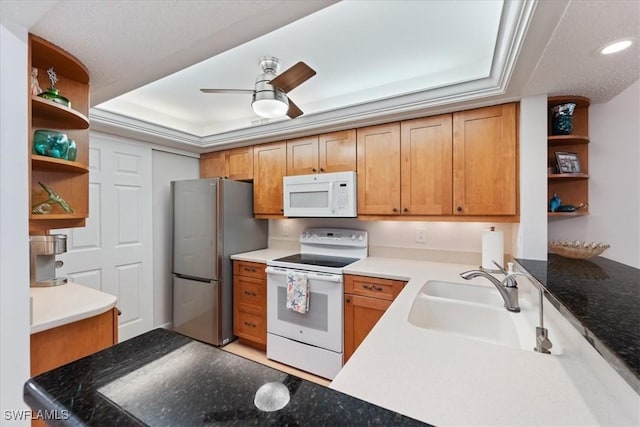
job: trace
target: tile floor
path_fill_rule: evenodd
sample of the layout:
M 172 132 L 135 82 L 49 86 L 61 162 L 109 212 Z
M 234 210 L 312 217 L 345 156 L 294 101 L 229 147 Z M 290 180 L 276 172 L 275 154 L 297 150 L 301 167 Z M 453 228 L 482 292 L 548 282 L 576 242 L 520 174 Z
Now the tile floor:
M 242 343 L 237 340 L 221 348 L 226 351 L 246 358 L 262 364 L 285 372 L 297 376 L 301 378 L 324 386 L 329 386 L 330 380 L 316 376 L 307 372 L 299 370 L 289 366 L 267 359 L 265 352 Z

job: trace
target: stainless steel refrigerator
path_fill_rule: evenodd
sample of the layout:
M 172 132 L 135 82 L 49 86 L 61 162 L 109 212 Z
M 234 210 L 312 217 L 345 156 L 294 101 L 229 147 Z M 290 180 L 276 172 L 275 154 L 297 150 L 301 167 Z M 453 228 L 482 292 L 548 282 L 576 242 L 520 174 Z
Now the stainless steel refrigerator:
M 233 308 L 232 262 L 229 255 L 267 247 L 268 229 L 267 220 L 254 220 L 252 184 L 248 183 L 217 178 L 207 179 L 172 181 L 173 209 L 173 324 L 174 330 L 201 341 L 220 346 L 226 344 L 234 339 L 232 328 Z

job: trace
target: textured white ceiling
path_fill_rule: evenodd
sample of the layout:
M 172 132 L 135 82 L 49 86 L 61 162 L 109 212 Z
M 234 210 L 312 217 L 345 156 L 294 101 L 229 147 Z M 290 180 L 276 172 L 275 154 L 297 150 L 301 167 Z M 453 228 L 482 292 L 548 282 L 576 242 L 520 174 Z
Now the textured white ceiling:
M 593 104 L 607 102 L 640 78 L 640 1 L 598 1 L 589 1 L 574 1 L 569 6 L 545 51 L 532 77 L 523 93 L 528 94 L 548 93 L 552 95 L 574 94 L 588 96 Z M 636 41 L 628 50 L 611 55 L 599 55 L 598 50 L 611 42 L 623 38 L 631 38 Z

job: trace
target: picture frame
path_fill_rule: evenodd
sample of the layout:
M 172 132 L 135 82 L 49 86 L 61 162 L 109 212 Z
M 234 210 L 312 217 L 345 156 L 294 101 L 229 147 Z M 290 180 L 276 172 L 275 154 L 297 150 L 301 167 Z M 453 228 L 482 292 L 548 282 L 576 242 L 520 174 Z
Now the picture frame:
M 570 174 L 575 174 L 582 173 L 582 170 L 579 158 L 577 153 L 567 152 L 555 152 L 558 173 L 563 174 L 567 173 Z

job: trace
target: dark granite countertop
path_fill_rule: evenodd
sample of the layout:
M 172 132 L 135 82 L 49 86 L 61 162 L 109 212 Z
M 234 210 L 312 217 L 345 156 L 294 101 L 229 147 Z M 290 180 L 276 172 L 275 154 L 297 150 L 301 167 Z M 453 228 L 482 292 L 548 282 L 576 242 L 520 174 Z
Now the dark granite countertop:
M 595 257 L 589 260 L 577 260 L 565 258 L 555 254 L 549 254 L 547 261 L 516 259 L 519 264 L 531 274 L 545 287 L 546 295 L 555 306 L 569 318 L 585 337 L 612 365 L 639 394 L 640 392 L 640 270 L 602 257 Z
M 423 423 L 331 389 L 243 358 L 168 330 L 156 329 L 74 362 L 27 380 L 24 389 L 24 399 L 34 411 L 42 411 L 54 420 L 52 425 L 130 426 L 261 425 L 296 426 L 380 425 L 389 426 L 403 426 L 424 425 Z M 270 412 L 257 409 L 254 403 L 257 390 L 268 383 L 272 390 L 264 395 L 263 404 L 270 405 L 278 392 L 290 395 L 290 402 L 282 409 Z

